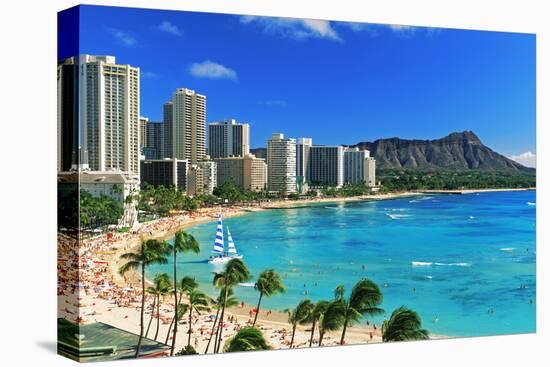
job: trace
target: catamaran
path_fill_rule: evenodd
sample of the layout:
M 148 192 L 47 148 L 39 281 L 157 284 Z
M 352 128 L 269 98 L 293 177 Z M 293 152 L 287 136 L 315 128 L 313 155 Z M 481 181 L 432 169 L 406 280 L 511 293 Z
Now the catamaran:
M 220 264 L 225 263 L 232 259 L 242 259 L 243 256 L 238 254 L 235 245 L 228 227 L 227 230 L 227 243 L 228 241 L 227 251 L 225 251 L 224 244 L 224 236 L 222 216 L 220 213 L 218 217 L 216 236 L 214 244 L 213 252 L 215 255 L 210 256 L 207 263 L 214 264 Z

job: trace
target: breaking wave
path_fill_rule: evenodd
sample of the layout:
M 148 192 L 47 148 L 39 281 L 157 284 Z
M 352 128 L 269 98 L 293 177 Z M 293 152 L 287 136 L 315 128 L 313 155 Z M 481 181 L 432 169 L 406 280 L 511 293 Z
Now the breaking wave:
M 429 267 L 433 265 L 438 266 L 448 266 L 465 267 L 469 267 L 473 264 L 467 262 L 449 263 L 432 262 L 428 262 L 412 261 L 411 264 L 414 267 Z

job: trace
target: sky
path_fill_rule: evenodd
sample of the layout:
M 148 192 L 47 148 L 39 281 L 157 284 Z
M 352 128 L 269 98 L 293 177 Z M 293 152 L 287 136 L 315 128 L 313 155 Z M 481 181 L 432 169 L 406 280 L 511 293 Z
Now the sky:
M 141 114 L 153 121 L 162 121 L 162 106 L 176 89 L 184 86 L 207 96 L 207 123 L 229 118 L 251 124 L 251 147 L 262 147 L 273 132 L 281 132 L 290 137 L 312 137 L 314 144 L 328 145 L 349 144 L 391 137 L 426 139 L 440 138 L 452 132 L 473 130 L 487 146 L 498 152 L 533 166 L 536 149 L 536 36 L 531 34 L 478 31 L 296 19 L 107 7 L 83 6 L 80 13 L 80 53 L 114 55 L 119 63 L 141 67 Z

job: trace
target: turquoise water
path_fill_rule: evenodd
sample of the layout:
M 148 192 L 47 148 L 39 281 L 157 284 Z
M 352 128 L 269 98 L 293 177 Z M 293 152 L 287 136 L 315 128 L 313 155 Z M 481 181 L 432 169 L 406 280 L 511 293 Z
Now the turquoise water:
M 384 295 L 383 307 L 389 316 L 392 310 L 402 305 L 412 308 L 421 315 L 424 327 L 434 334 L 453 336 L 472 336 L 534 332 L 536 323 L 536 240 L 535 231 L 536 193 L 532 191 L 454 195 L 434 195 L 385 201 L 318 205 L 296 209 L 269 210 L 225 220 L 224 224 L 230 228 L 238 250 L 255 277 L 265 268 L 274 268 L 282 274 L 288 293 L 262 300 L 263 307 L 279 310 L 294 306 L 305 297 L 315 300 L 332 298 L 334 287 L 343 283 L 348 291 L 360 278 L 367 277 L 379 283 Z M 179 273 L 194 275 L 205 291 L 212 295 L 218 294 L 211 285 L 212 273 L 215 269 L 205 261 L 213 245 L 216 224 L 212 222 L 188 230 L 201 242 L 201 255 L 181 255 L 178 260 Z M 237 287 L 236 295 L 246 302 L 253 304 L 257 301 L 257 294 L 253 287 Z M 149 276 L 159 271 L 170 271 L 171 265 L 150 267 Z M 372 321 L 380 322 L 382 317 Z

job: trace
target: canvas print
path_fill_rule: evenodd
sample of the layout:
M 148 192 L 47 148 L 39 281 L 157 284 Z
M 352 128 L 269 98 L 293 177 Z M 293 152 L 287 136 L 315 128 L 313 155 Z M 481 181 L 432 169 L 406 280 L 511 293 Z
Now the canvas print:
M 58 353 L 81 362 L 412 341 L 536 332 L 536 158 L 535 71 L 536 35 L 530 34 L 337 21 L 77 5 L 58 13 L 57 107 L 58 197 Z

